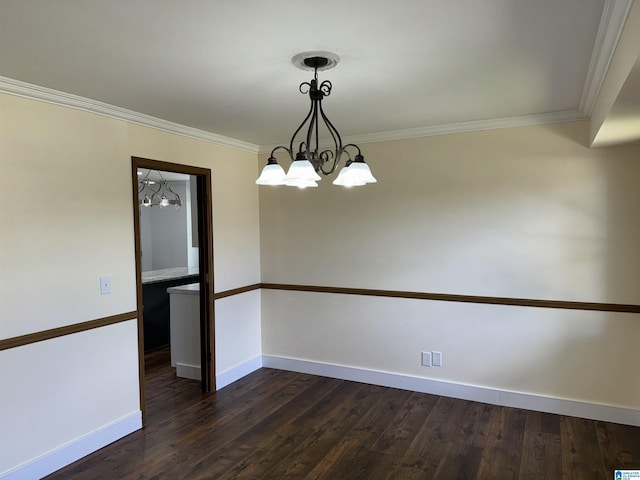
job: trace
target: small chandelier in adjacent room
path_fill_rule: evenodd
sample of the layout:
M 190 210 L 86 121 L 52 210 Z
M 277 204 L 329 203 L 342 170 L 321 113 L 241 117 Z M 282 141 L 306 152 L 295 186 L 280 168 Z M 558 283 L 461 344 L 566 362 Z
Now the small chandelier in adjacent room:
M 344 164 L 333 184 L 349 187 L 363 185 L 376 182 L 358 146 L 351 143 L 343 145 L 341 136 L 323 111 L 322 100 L 331 93 L 332 85 L 327 79 L 318 85 L 318 71 L 334 67 L 340 59 L 337 55 L 326 52 L 306 52 L 294 56 L 292 61 L 298 68 L 314 71 L 314 78 L 309 82 L 300 83 L 299 91 L 304 94 L 308 93 L 311 101 L 310 111 L 294 133 L 288 146 L 277 146 L 272 151 L 266 165 L 255 184 L 262 185 L 279 185 L 296 186 L 300 188 L 317 187 L 317 181 L 322 178 L 318 174 L 329 175 L 335 172 L 342 158 L 344 158 Z M 283 149 L 292 161 L 287 174 L 275 158 L 275 153 Z M 333 146 L 326 148 L 320 147 L 319 134 L 321 126 L 320 120 L 323 124 L 322 131 L 327 131 Z M 298 148 L 294 155 L 294 146 Z
M 160 178 L 157 188 L 153 189 L 156 182 L 149 178 L 151 172 L 150 169 L 139 183 L 139 205 L 146 207 L 151 207 L 158 204 L 161 208 L 172 205 L 179 209 L 182 204 L 182 201 L 179 195 L 172 190 L 160 172 L 156 172 Z

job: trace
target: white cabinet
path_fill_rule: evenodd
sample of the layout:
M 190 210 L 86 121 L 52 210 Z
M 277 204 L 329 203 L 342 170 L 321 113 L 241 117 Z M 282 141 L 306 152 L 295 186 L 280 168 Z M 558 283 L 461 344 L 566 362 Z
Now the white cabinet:
M 177 376 L 197 380 L 201 380 L 200 325 L 200 310 L 199 283 L 172 287 L 167 289 L 170 299 L 170 333 L 171 365 L 175 367 Z

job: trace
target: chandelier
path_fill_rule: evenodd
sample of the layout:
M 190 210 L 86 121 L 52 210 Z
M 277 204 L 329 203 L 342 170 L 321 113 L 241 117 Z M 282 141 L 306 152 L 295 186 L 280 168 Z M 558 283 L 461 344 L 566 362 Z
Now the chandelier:
M 157 188 L 152 187 L 157 183 L 149 178 L 151 171 L 150 169 L 139 183 L 139 202 L 141 206 L 150 207 L 157 205 L 162 208 L 167 206 L 174 205 L 176 209 L 180 208 L 182 201 L 179 195 L 172 190 L 160 172 L 156 172 L 160 178 Z
M 299 91 L 304 94 L 308 93 L 311 103 L 308 114 L 293 134 L 288 146 L 277 146 L 272 150 L 267 162 L 256 182 L 259 185 L 284 185 L 302 188 L 318 186 L 317 181 L 321 180 L 320 173 L 326 176 L 334 173 L 344 157 L 344 164 L 333 184 L 347 187 L 358 186 L 376 182 L 358 146 L 352 143 L 343 145 L 341 136 L 324 112 L 322 105 L 323 98 L 331 95 L 332 83 L 327 79 L 318 85 L 318 71 L 334 67 L 340 59 L 337 55 L 326 52 L 306 52 L 294 56 L 292 61 L 298 68 L 314 71 L 314 78 L 309 82 L 300 83 Z M 291 163 L 287 174 L 278 163 L 275 154 L 279 151 L 286 151 Z M 331 146 L 324 148 L 321 144 L 319 137 L 321 131 L 330 137 Z M 294 146 L 297 151 L 294 156 Z

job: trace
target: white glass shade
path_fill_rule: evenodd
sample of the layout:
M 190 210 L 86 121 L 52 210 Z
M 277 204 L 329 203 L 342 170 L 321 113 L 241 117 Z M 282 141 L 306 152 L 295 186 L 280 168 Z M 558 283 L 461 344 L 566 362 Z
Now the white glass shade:
M 370 183 L 376 183 L 377 181 L 373 176 L 367 164 L 363 162 L 358 161 L 350 164 L 350 166 L 342 168 L 333 184 L 347 187 L 360 186 Z
M 300 184 L 319 181 L 321 178 L 316 172 L 312 164 L 307 160 L 295 160 L 291 165 L 285 179 L 286 186 L 300 186 Z M 315 186 L 309 184 L 308 186 Z
M 377 181 L 373 176 L 368 165 L 363 162 L 353 162 L 349 167 L 349 180 L 356 183 L 376 183 Z
M 333 182 L 334 185 L 345 186 L 345 187 L 360 186 L 365 185 L 365 182 L 357 182 L 355 178 L 352 178 L 350 167 L 343 167 L 340 171 L 337 177 Z
M 286 182 L 285 185 L 290 186 L 294 186 L 303 189 L 305 188 L 309 188 L 318 187 L 317 181 L 311 180 L 297 179 L 293 179 Z
M 165 195 L 162 195 L 162 196 L 159 202 L 160 207 L 165 207 L 170 205 L 169 200 Z
M 283 168 L 277 163 L 267 164 L 263 169 L 260 176 L 255 183 L 259 185 L 283 185 L 285 182 L 285 172 Z

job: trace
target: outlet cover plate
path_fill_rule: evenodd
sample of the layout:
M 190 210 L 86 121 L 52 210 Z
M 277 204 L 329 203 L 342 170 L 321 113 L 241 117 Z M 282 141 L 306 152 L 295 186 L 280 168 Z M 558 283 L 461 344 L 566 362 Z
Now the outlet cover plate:
M 421 362 L 422 366 L 432 366 L 432 353 L 430 352 L 422 352 L 422 360 Z
M 442 352 L 434 351 L 432 352 L 433 366 L 443 367 L 442 366 Z

